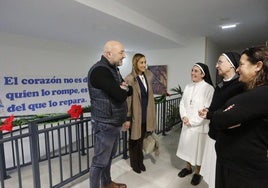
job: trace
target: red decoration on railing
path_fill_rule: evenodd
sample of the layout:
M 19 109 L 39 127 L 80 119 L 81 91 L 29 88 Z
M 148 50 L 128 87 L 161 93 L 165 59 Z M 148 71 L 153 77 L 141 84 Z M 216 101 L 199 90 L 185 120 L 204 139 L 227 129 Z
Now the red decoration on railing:
M 7 118 L 5 120 L 0 127 L 0 131 L 5 131 L 3 130 L 11 132 L 13 128 L 13 127 L 12 123 L 14 119 L 14 115 L 12 115 Z
M 71 118 L 75 119 L 79 118 L 82 113 L 83 113 L 83 109 L 82 109 L 81 105 L 72 105 L 70 109 L 68 110 L 68 114 L 69 114 Z

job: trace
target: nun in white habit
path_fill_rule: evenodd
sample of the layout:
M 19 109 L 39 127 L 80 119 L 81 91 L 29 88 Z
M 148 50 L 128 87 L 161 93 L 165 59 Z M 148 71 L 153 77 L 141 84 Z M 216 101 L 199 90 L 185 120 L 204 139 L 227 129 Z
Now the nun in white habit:
M 211 106 L 210 105 L 214 90 L 209 72 L 208 66 L 202 63 L 196 63 L 193 67 L 191 73 L 191 78 L 193 82 L 190 84 L 186 85 L 180 104 L 180 115 L 183 123 L 180 138 L 176 155 L 180 158 L 186 161 L 186 167 L 181 170 L 178 175 L 180 177 L 184 177 L 187 175 L 192 173 L 192 166 L 195 166 L 195 172 L 192 178 L 191 183 L 193 185 L 198 185 L 203 177 L 199 174 L 200 170 L 206 141 L 206 137 L 209 129 L 208 125 L 210 121 L 199 117 L 198 110 Z

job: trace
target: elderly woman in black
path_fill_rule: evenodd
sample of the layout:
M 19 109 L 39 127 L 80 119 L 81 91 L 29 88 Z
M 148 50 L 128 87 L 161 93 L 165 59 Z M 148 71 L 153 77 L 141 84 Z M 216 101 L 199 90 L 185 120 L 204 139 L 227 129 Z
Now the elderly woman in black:
M 199 112 L 200 117 L 207 119 L 212 119 L 213 113 L 217 110 L 222 108 L 227 101 L 229 99 L 243 92 L 244 88 L 244 84 L 238 81 L 239 77 L 236 71 L 239 65 L 240 58 L 240 54 L 233 52 L 225 52 L 220 55 L 216 64 L 216 67 L 218 75 L 223 78 L 221 82 L 216 85 L 215 91 L 213 95 L 212 101 L 209 108 L 205 108 L 200 111 Z M 203 177 L 203 180 L 207 183 L 209 188 L 215 188 L 216 161 L 215 141 L 217 137 L 217 131 L 211 125 L 210 127 L 207 138 L 202 164 L 202 167 L 200 173 Z
M 251 48 L 243 51 L 240 60 L 240 64 L 236 71 L 240 74 L 239 81 L 245 83 L 247 87 L 247 91 L 230 99 L 222 109 L 215 112 L 211 121 L 211 125 L 219 131 L 217 136 L 216 145 L 217 160 L 216 169 L 216 188 L 254 188 L 252 187 L 264 188 L 268 188 L 268 105 L 268 49 L 262 48 Z

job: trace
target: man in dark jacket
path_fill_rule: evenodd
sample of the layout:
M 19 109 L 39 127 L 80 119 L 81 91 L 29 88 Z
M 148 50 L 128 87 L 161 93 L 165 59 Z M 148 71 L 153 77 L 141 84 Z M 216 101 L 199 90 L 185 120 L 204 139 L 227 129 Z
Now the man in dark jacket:
M 118 142 L 118 138 L 120 135 L 120 131 L 123 125 L 125 130 L 129 128 L 129 124 L 126 123 L 127 107 L 126 100 L 128 96 L 132 95 L 132 88 L 125 83 L 119 72 L 118 66 L 122 66 L 122 60 L 126 57 L 123 45 L 117 41 L 108 41 L 105 45 L 103 54 L 100 61 L 92 66 L 88 73 L 88 85 L 92 111 L 91 112 L 92 119 L 91 122 L 93 127 L 94 139 L 94 154 L 90 170 L 90 188 L 99 188 L 101 183 L 102 188 L 127 188 L 125 184 L 116 183 L 111 180 L 110 170 L 112 158 L 116 153 Z

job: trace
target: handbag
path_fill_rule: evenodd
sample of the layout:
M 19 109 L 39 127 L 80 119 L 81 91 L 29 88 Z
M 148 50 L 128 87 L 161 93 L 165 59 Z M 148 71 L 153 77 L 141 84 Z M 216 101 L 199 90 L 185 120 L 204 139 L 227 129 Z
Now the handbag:
M 143 150 L 145 154 L 149 154 L 153 152 L 155 148 L 156 142 L 156 141 L 153 137 L 151 133 L 149 136 L 148 134 L 148 136 L 144 138 L 143 143 Z
M 158 156 L 159 156 L 160 152 L 159 151 L 159 137 L 153 132 L 148 134 L 147 135 L 144 139 L 143 142 L 143 150 L 144 154 L 149 154 L 153 152 L 155 152 L 155 155 Z

